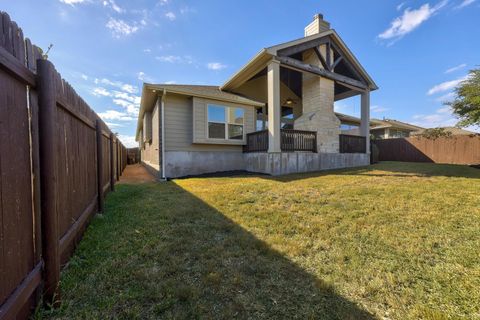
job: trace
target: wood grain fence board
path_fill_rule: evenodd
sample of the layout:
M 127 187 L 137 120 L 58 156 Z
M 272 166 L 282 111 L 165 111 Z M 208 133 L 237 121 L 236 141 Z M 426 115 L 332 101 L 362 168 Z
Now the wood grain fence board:
M 51 303 L 58 284 L 60 262 L 67 261 L 81 237 L 90 219 L 98 209 L 98 197 L 111 188 L 126 165 L 126 149 L 118 139 L 112 140 L 111 130 L 61 76 L 50 62 L 44 60 L 40 49 L 24 38 L 22 31 L 5 12 L 0 12 L 0 134 L 2 138 L 0 142 L 0 240 L 0 319 L 26 318 L 30 308 L 37 300 L 32 298 L 41 280 L 45 282 L 44 298 Z M 103 140 L 97 144 L 96 121 L 103 127 Z M 101 147 L 103 161 L 97 165 L 97 147 Z M 45 262 L 44 272 L 40 273 L 43 258 Z M 99 178 L 98 169 L 105 171 Z M 98 182 L 105 184 L 99 188 Z
M 1 172 L 2 198 L 2 229 L 3 255 L 0 259 L 3 263 L 4 278 L 1 285 L 3 294 L 0 298 L 2 302 L 6 297 L 33 267 L 34 260 L 33 235 L 29 232 L 22 232 L 22 230 L 33 230 L 31 186 L 31 179 L 29 129 L 26 88 L 24 84 L 11 77 L 2 70 L 0 74 L 0 87 L 2 92 L 0 103 L 0 134 L 2 138 L 0 142 Z
M 379 150 L 379 161 L 428 162 L 454 164 L 480 164 L 480 135 L 464 135 L 466 136 L 443 137 L 435 139 L 429 139 L 421 137 L 400 138 L 396 139 L 375 140 L 374 142 Z

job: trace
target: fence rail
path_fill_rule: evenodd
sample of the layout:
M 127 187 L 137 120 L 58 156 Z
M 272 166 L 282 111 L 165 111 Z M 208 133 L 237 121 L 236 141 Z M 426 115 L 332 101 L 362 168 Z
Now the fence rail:
M 340 134 L 339 137 L 339 141 L 340 143 L 339 148 L 339 152 L 342 153 L 366 153 L 366 137 L 353 135 Z
M 281 151 L 290 152 L 298 151 L 317 152 L 317 134 L 313 131 L 309 131 L 285 129 L 281 129 Z M 267 152 L 269 141 L 268 130 L 261 130 L 263 131 L 258 131 L 247 134 L 246 139 L 246 144 L 243 148 L 244 152 Z
M 423 137 L 417 137 L 377 140 L 372 141 L 377 147 L 379 151 L 379 161 L 428 162 L 454 164 L 464 164 L 469 165 L 476 164 L 480 164 L 480 135 L 466 135 L 464 136 L 443 137 L 435 139 L 430 139 Z
M 0 229 L 0 319 L 26 319 L 42 294 L 49 303 L 59 292 L 60 265 L 67 261 L 75 248 L 92 216 L 103 207 L 103 198 L 114 186 L 126 165 L 127 150 L 98 116 L 60 75 L 51 62 L 44 60 L 39 49 L 28 39 L 24 39 L 22 31 L 5 12 L 0 12 Z

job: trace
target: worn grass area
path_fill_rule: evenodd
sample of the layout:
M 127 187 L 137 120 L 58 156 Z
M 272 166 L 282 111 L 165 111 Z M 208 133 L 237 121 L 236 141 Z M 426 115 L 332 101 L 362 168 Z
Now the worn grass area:
M 73 319 L 109 318 L 224 319 L 239 318 L 310 319 L 476 319 L 480 318 L 480 170 L 463 166 L 403 163 L 383 163 L 364 169 L 354 169 L 313 174 L 294 175 L 277 178 L 252 176 L 221 178 L 194 178 L 165 183 L 140 185 L 123 185 L 107 198 L 106 214 L 94 220 L 69 265 L 62 274 L 63 305 L 55 311 L 39 310 L 37 317 Z

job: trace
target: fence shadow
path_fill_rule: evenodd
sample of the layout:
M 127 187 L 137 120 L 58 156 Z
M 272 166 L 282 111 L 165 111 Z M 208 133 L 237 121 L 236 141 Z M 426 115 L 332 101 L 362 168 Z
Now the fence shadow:
M 156 184 L 136 185 L 122 185 L 109 201 L 128 193 L 130 199 L 117 217 L 108 222 L 108 230 L 84 240 L 94 242 L 113 235 L 115 250 L 102 249 L 102 256 L 92 264 L 91 252 L 79 250 L 94 274 L 109 274 L 94 288 L 116 288 L 117 274 L 129 273 L 129 280 L 123 283 L 118 292 L 103 291 L 91 292 L 95 298 L 93 307 L 100 316 L 126 316 L 127 308 L 136 305 L 145 305 L 149 313 L 141 315 L 142 318 L 158 317 L 164 318 L 268 319 L 376 319 L 374 316 L 339 294 L 332 287 L 310 274 L 214 208 L 173 182 Z M 119 265 L 109 266 L 107 260 L 117 260 L 121 252 L 129 252 L 129 262 L 119 268 L 132 268 L 131 272 L 126 269 L 120 271 L 112 270 Z M 129 219 L 145 221 L 134 226 L 140 240 L 119 240 L 132 232 Z M 85 278 L 92 277 L 89 270 L 84 270 L 83 264 L 76 264 L 68 272 L 74 274 L 83 272 Z M 112 310 L 104 309 L 107 304 L 102 299 L 115 295 L 115 305 Z M 126 298 L 131 290 L 143 293 L 133 299 Z M 71 281 L 73 287 L 86 279 L 78 277 Z M 64 300 L 67 306 L 73 305 L 66 293 Z M 77 299 L 74 304 L 89 306 Z M 111 215 L 107 204 L 106 220 Z M 91 298 L 80 296 L 80 300 Z M 62 288 L 66 292 L 71 288 Z

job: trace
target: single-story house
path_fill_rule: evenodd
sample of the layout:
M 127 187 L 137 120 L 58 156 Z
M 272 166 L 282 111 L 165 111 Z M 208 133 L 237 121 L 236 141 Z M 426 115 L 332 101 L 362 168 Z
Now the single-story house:
M 439 127 L 436 129 L 443 129 L 444 132 L 453 136 L 475 136 L 479 135 L 479 133 L 471 131 L 456 127 Z M 426 129 L 425 129 L 412 133 L 413 136 L 423 134 Z
M 369 165 L 369 152 L 370 92 L 379 88 L 374 82 L 330 24 L 319 13 L 305 29 L 305 34 L 302 38 L 263 49 L 221 86 L 154 84 L 145 83 L 143 87 L 136 136 L 141 152 L 141 161 L 159 177 L 168 178 L 223 171 L 242 170 L 275 175 L 338 168 Z M 361 113 L 359 137 L 344 137 L 341 133 L 341 122 L 333 110 L 333 102 L 361 94 Z
M 409 137 L 425 130 L 425 128 L 414 125 L 396 120 L 384 118 L 383 120 L 371 118 L 370 121 L 370 135 L 375 139 L 385 139 Z M 341 114 L 337 112 L 336 114 L 341 122 L 341 134 L 360 135 L 360 129 L 361 119 L 350 115 Z

